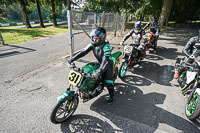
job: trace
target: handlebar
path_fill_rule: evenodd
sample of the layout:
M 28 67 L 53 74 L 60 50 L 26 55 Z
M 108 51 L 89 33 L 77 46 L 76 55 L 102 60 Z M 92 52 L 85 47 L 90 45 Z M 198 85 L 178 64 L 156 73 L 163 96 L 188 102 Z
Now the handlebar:
M 84 76 L 92 78 L 92 74 L 90 73 L 85 72 L 82 68 L 80 68 L 76 67 L 75 63 L 73 62 L 69 64 L 69 68 L 74 70 L 75 71 L 79 72 L 80 73 Z

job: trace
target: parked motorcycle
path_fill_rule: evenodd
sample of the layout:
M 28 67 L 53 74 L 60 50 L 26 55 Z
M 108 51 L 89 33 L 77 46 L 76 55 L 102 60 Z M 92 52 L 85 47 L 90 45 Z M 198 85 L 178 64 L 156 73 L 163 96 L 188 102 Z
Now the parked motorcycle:
M 195 63 L 193 65 L 187 64 L 185 66 L 187 69 L 181 73 L 181 74 L 177 80 L 180 88 L 182 92 L 183 95 L 187 95 L 188 97 L 187 102 L 185 108 L 185 114 L 189 120 L 194 120 L 200 116 L 200 66 L 200 56 L 198 56 L 194 58 Z M 180 67 L 180 66 L 185 64 L 184 61 L 184 59 L 177 58 L 175 65 L 175 69 L 179 69 L 177 68 Z
M 122 59 L 121 65 L 120 63 L 119 73 L 118 77 L 121 78 L 123 78 L 125 75 L 127 71 L 127 69 L 132 67 L 141 62 L 141 60 L 145 59 L 144 58 L 144 54 L 141 53 L 141 51 L 142 49 L 133 44 L 129 44 L 131 45 L 124 45 L 124 49 Z
M 79 97 L 84 100 L 82 102 L 86 102 L 102 93 L 103 89 L 105 85 L 104 84 L 103 78 L 101 76 L 97 79 L 92 79 L 91 74 L 95 73 L 98 68 L 99 68 L 100 64 L 93 62 L 91 62 L 81 68 L 77 68 L 73 62 L 70 66 L 70 70 L 68 78 L 69 82 L 69 86 L 66 91 L 66 92 L 63 93 L 57 98 L 58 102 L 52 111 L 50 118 L 51 122 L 55 124 L 62 123 L 68 119 L 70 118 L 77 108 L 77 107 L 79 103 Z M 111 55 L 114 63 L 114 73 L 113 77 L 114 81 L 117 77 L 118 73 L 118 65 L 121 59 L 121 57 L 122 53 L 118 51 Z

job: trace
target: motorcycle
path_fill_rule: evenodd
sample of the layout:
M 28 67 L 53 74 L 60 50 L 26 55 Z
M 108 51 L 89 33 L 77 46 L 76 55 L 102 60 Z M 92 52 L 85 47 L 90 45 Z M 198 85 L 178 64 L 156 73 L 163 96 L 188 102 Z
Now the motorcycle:
M 119 74 L 118 76 L 119 78 L 123 78 L 125 75 L 128 69 L 128 67 L 130 68 L 141 62 L 142 59 L 143 61 L 144 57 L 145 54 L 142 54 L 141 48 L 136 46 L 137 45 L 131 44 L 129 45 L 124 45 L 124 49 L 123 53 L 122 60 L 119 70 Z
M 185 108 L 185 114 L 188 119 L 193 120 L 194 120 L 200 116 L 200 80 L 200 56 L 198 56 L 194 58 L 194 60 L 196 65 L 191 65 L 189 64 L 185 66 L 187 69 L 181 73 L 178 79 L 178 83 L 183 95 L 187 95 L 188 97 L 187 102 Z M 181 66 L 179 65 L 183 65 L 184 61 L 179 58 L 177 58 L 175 65 L 175 69 L 179 69 L 177 68 Z
M 65 122 L 65 121 L 71 117 L 77 108 L 77 107 L 79 103 L 79 96 L 84 101 L 82 102 L 86 102 L 102 93 L 104 86 L 104 81 L 102 77 L 101 76 L 97 79 L 92 79 L 91 74 L 95 73 L 98 68 L 99 68 L 100 64 L 95 62 L 92 62 L 87 64 L 81 68 L 77 68 L 73 62 L 70 66 L 70 71 L 68 76 L 69 86 L 66 91 L 66 92 L 63 93 L 57 98 L 58 102 L 54 108 L 53 109 L 51 113 L 50 119 L 52 123 L 56 124 Z M 114 63 L 114 72 L 113 77 L 114 81 L 116 80 L 118 73 L 118 65 L 121 59 L 121 57 L 122 53 L 120 51 L 113 53 L 111 57 Z
M 154 47 L 154 43 L 155 37 L 153 32 L 150 31 L 145 34 L 143 36 L 141 40 L 141 42 L 145 47 L 144 51 L 145 49 L 145 51 L 149 50 L 149 49 Z

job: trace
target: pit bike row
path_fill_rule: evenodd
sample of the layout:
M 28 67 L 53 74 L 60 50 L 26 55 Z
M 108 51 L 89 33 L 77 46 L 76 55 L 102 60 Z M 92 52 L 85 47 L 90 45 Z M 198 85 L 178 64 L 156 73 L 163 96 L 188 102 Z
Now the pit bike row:
M 103 78 L 101 76 L 96 79 L 92 78 L 92 74 L 96 72 L 96 71 L 101 65 L 95 62 L 90 62 L 81 68 L 77 67 L 73 62 L 69 66 L 70 69 L 68 77 L 69 85 L 66 91 L 60 95 L 57 99 L 58 101 L 51 113 L 50 118 L 51 122 L 55 124 L 63 123 L 71 117 L 76 110 L 78 106 L 79 102 L 79 98 L 83 100 L 83 103 L 88 101 L 96 97 L 102 93 L 105 85 Z M 128 68 L 132 68 L 136 65 L 140 63 L 145 57 L 147 50 L 154 47 L 153 44 L 155 37 L 152 32 L 148 32 L 139 38 L 135 39 L 132 44 L 128 45 L 124 45 L 124 49 L 123 52 L 119 51 L 115 52 L 111 56 L 114 63 L 113 76 L 114 81 L 118 78 L 124 78 L 128 69 Z M 181 77 L 181 85 L 184 85 L 186 92 L 191 92 L 186 105 L 186 116 L 190 119 L 196 119 L 199 114 L 200 110 L 200 96 L 199 98 L 200 93 L 200 89 L 198 89 L 198 84 L 200 80 L 199 77 L 199 73 L 195 71 L 195 74 L 193 71 L 193 80 L 187 80 L 184 78 L 188 75 L 185 71 L 185 76 Z M 181 62 L 177 61 L 176 66 Z M 186 88 L 191 88 L 187 90 Z

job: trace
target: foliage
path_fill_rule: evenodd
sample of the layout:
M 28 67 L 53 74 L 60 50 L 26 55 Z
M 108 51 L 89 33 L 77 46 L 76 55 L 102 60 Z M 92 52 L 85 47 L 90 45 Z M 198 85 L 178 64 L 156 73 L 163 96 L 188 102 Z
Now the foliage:
M 67 31 L 67 26 L 60 26 L 56 27 L 50 26 L 51 27 L 43 28 L 33 28 L 29 29 L 19 28 L 15 29 L 14 27 L 0 27 L 0 30 L 4 39 L 5 43 L 10 44 L 16 44 L 32 40 L 40 39 L 39 38 L 47 36 L 52 35 L 63 33 L 66 33 Z

